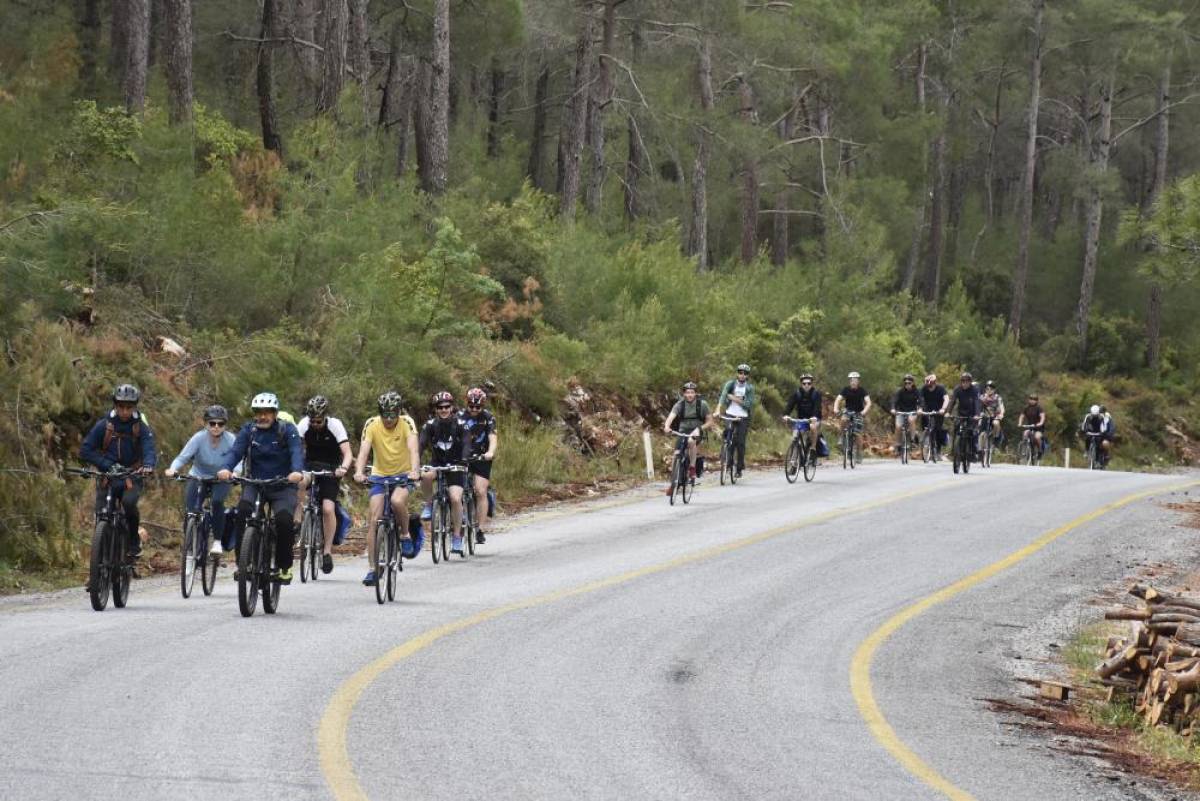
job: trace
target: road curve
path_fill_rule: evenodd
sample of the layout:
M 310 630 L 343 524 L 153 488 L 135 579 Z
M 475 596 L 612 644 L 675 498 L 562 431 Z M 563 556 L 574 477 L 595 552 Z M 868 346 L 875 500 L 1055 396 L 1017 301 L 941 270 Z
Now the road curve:
M 901 767 L 869 730 L 851 693 L 850 666 L 861 643 L 899 610 L 1029 544 L 1045 533 L 1126 495 L 1179 485 L 1180 477 L 1008 467 L 953 477 L 947 467 L 870 462 L 857 472 L 824 465 L 813 484 L 786 485 L 780 471 L 755 473 L 734 488 L 706 481 L 686 508 L 646 494 L 522 519 L 519 530 L 497 534 L 475 559 L 434 567 L 426 555 L 403 573 L 398 602 L 381 608 L 359 583 L 363 565 L 345 563 L 315 585 L 285 587 L 279 616 L 239 617 L 233 583 L 223 576 L 214 597 L 182 600 L 174 584 L 136 583 L 128 609 L 93 613 L 81 591 L 0 605 L 0 799 L 28 799 L 499 798 L 763 798 L 914 799 L 945 797 Z M 1196 546 L 1157 500 L 1147 498 L 1085 523 L 1006 570 L 919 615 L 882 643 L 869 669 L 873 697 L 900 741 L 966 798 L 1167 799 L 1153 786 L 1114 780 L 1094 761 L 1055 753 L 988 711 L 982 699 L 1016 693 L 1009 666 L 1017 643 L 1101 581 L 1117 579 L 1138 561 L 1196 555 Z

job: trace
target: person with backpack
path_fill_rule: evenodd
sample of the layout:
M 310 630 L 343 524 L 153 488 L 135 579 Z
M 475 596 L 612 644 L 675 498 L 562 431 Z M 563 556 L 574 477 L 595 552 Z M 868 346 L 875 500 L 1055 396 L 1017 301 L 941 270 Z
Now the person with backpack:
M 252 398 L 251 409 L 254 419 L 245 423 L 236 436 L 234 445 L 217 475 L 218 480 L 229 481 L 235 467 L 244 460 L 244 470 L 249 478 L 260 480 L 286 478 L 288 484 L 262 489 L 244 484 L 238 507 L 239 518 L 244 521 L 252 514 L 259 491 L 270 504 L 276 532 L 276 564 L 279 571 L 278 580 L 284 586 L 291 583 L 295 534 L 294 514 L 298 499 L 297 486 L 303 478 L 304 460 L 301 438 L 295 425 L 278 419 L 279 401 L 274 393 L 262 392 Z
M 756 393 L 754 385 L 749 380 L 751 369 L 749 364 L 743 363 L 736 367 L 736 377 L 727 381 L 724 385 L 719 397 L 716 415 L 735 419 L 727 424 L 733 427 L 733 442 L 736 453 L 736 473 L 739 478 L 744 470 L 746 444 L 750 419 L 756 400 Z
M 715 426 L 712 413 L 706 401 L 698 396 L 697 384 L 688 380 L 682 387 L 682 395 L 673 406 L 663 425 L 664 433 L 670 434 L 674 429 L 688 437 L 687 453 L 689 462 L 688 472 L 690 480 L 697 477 L 698 444 L 704 436 L 704 431 Z
M 140 475 L 127 478 L 113 491 L 120 499 L 126 519 L 129 539 L 128 556 L 133 560 L 141 555 L 139 499 L 143 483 L 141 475 L 151 473 L 156 463 L 156 450 L 154 433 L 149 424 L 139 411 L 140 391 L 132 384 L 120 384 L 112 394 L 113 407 L 104 417 L 97 421 L 83 440 L 80 452 L 81 459 L 102 471 L 115 472 L 134 471 Z M 96 513 L 101 513 L 106 500 L 108 487 L 105 481 L 98 481 L 96 492 Z

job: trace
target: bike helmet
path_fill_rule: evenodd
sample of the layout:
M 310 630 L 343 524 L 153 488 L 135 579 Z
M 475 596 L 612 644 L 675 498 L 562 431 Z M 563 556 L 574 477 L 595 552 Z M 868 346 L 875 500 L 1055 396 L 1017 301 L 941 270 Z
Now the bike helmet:
M 814 381 L 814 376 L 810 373 L 805 373 L 800 376 L 800 382 L 807 381 Z
M 262 409 L 279 411 L 279 404 L 277 396 L 274 393 L 264 392 L 258 394 L 252 399 L 251 406 L 251 410 L 258 410 Z
M 996 386 L 996 384 L 994 380 L 989 380 L 985 382 L 985 387 L 992 388 L 994 389 Z
M 973 380 L 973 375 L 969 372 L 963 372 L 960 376 L 960 381 L 969 381 Z
M 697 390 L 697 383 L 689 381 L 682 385 L 682 391 L 693 390 Z
M 1107 409 L 1105 405 L 1101 404 L 1100 406 L 1099 404 L 1099 411 L 1102 415 L 1107 413 Z
M 432 397 L 432 405 L 437 406 L 443 404 L 454 404 L 454 397 L 449 391 L 441 391 L 436 393 Z
M 402 397 L 399 392 L 393 390 L 380 395 L 378 399 L 378 408 L 380 413 L 386 415 L 399 415 L 402 405 Z
M 203 419 L 205 423 L 216 420 L 224 421 L 228 420 L 227 410 L 222 405 L 211 405 L 206 408 L 203 413 Z
M 931 373 L 925 377 L 925 381 L 927 384 L 931 383 L 936 385 L 937 380 L 937 376 Z
M 910 373 L 904 375 L 903 380 L 905 382 L 915 382 L 915 376 Z
M 466 394 L 466 398 L 468 405 L 483 406 L 487 399 L 487 395 L 485 391 L 478 387 L 472 387 Z
M 1097 405 L 1092 405 L 1089 410 L 1091 415 L 1096 415 L 1101 413 L 1101 407 Z
M 853 371 L 848 374 L 848 379 L 857 379 L 861 378 L 860 373 L 856 371 Z
M 316 395 L 309 399 L 306 405 L 306 413 L 310 418 L 315 417 L 324 417 L 328 414 L 329 402 L 327 398 L 321 395 Z
M 140 392 L 134 385 L 128 384 L 122 384 L 115 388 L 113 394 L 113 402 L 128 403 L 137 404 L 140 399 Z
M 740 372 L 744 372 L 750 374 L 751 370 L 750 365 L 746 363 L 742 363 L 737 366 L 736 371 L 740 373 Z

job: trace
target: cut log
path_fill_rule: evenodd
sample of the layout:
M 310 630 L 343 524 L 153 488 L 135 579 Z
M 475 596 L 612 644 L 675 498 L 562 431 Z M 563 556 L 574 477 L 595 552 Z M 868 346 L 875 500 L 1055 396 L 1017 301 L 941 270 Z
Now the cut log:
M 1105 611 L 1104 618 L 1107 620 L 1146 620 L 1150 618 L 1151 614 L 1151 610 L 1147 608 L 1137 609 L 1124 607 L 1119 609 L 1110 609 Z
M 1200 623 L 1183 623 L 1178 625 L 1177 629 L 1174 636 L 1180 641 L 1189 645 L 1200 646 Z
M 1098 665 L 1096 671 L 1100 678 L 1110 678 L 1126 668 L 1136 659 L 1139 654 L 1139 650 L 1136 646 L 1130 645 L 1121 652 Z
M 1153 632 L 1171 637 L 1176 636 L 1177 627 L 1181 624 L 1173 622 L 1152 622 L 1148 624 L 1148 628 Z
M 1156 624 L 1167 623 L 1179 624 L 1180 623 L 1200 623 L 1200 612 L 1196 613 L 1159 613 L 1157 611 L 1147 619 L 1152 627 Z
M 1191 669 L 1185 672 L 1179 673 L 1167 673 L 1167 679 L 1168 691 L 1171 696 L 1176 696 L 1181 694 L 1193 692 L 1200 686 L 1200 665 L 1196 665 Z

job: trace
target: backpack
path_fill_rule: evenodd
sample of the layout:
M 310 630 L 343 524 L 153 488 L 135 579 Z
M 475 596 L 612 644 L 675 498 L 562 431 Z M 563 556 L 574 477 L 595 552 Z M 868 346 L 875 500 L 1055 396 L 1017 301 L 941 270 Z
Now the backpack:
M 353 523 L 353 519 L 341 504 L 335 502 L 335 511 L 337 522 L 337 526 L 333 541 L 333 545 L 339 545 L 343 543 Z
M 424 531 L 419 514 L 410 514 L 409 521 L 409 527 L 410 539 L 401 541 L 402 549 L 402 554 L 404 558 L 411 559 L 418 557 L 421 552 L 424 541 Z
M 104 436 L 101 451 L 106 454 L 113 439 L 123 440 L 127 437 L 132 440 L 131 447 L 136 449 L 140 443 L 142 430 L 141 424 L 143 418 L 139 415 L 138 420 L 134 422 L 130 434 L 117 433 L 111 418 L 106 419 Z M 141 463 L 140 458 L 132 467 L 140 469 Z M 120 448 L 118 444 L 118 454 Z

